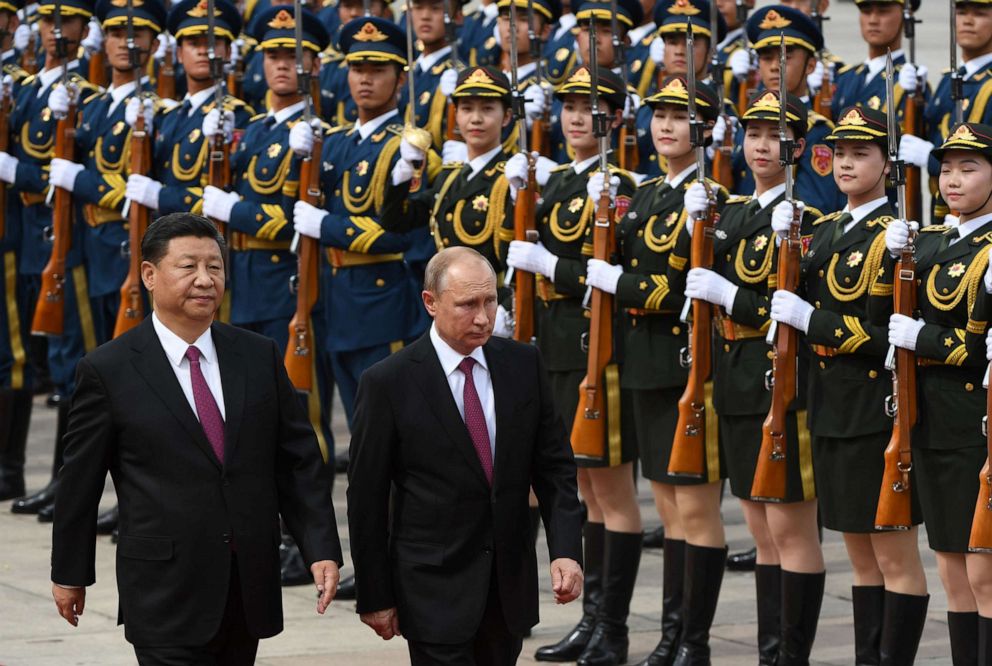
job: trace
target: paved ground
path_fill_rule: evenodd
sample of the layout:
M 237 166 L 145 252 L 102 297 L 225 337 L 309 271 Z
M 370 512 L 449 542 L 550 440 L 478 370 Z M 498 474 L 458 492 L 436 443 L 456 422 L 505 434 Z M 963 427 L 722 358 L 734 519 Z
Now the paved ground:
M 4 502 L 0 508 L 0 664 L 34 666 L 82 664 L 133 664 L 133 655 L 116 624 L 117 602 L 113 568 L 114 548 L 107 538 L 101 538 L 97 550 L 97 585 L 90 590 L 86 611 L 79 628 L 73 629 L 57 616 L 49 591 L 50 529 L 28 517 L 13 516 Z M 352 602 L 336 603 L 324 618 L 316 616 L 311 588 L 287 588 L 284 597 L 287 630 L 279 637 L 263 642 L 259 654 L 259 664 L 308 666 L 312 664 L 406 664 L 405 644 L 398 640 L 384 643 L 357 620 Z M 849 664 L 854 662 L 850 602 L 850 574 L 842 544 L 835 534 L 826 534 L 824 545 L 829 573 L 818 638 L 813 657 L 816 664 Z M 751 575 L 727 574 L 713 632 L 714 664 L 728 666 L 755 662 L 753 581 Z M 631 660 L 644 656 L 657 641 L 661 580 L 661 559 L 659 551 L 645 551 L 632 608 Z M 945 619 L 946 606 L 931 553 L 920 535 L 932 596 L 929 620 L 919 654 L 919 663 L 950 664 Z M 530 663 L 535 647 L 557 639 L 575 622 L 580 612 L 577 606 L 556 607 L 550 594 L 546 555 L 542 560 L 542 622 L 525 644 L 521 663 Z M 947 3 L 928 2 L 918 14 L 925 20 L 918 49 L 919 57 L 935 73 L 947 66 Z M 47 480 L 55 415 L 38 401 L 29 448 L 28 475 L 30 488 L 38 488 Z M 833 2 L 826 42 L 849 63 L 863 58 L 853 6 L 850 2 Z M 750 546 L 738 505 L 728 500 L 724 507 L 731 550 Z M 658 524 L 646 485 L 641 490 L 641 506 L 647 528 Z M 343 482 L 334 491 L 340 525 L 344 525 L 345 497 Z M 340 422 L 336 426 L 339 450 L 347 445 L 347 435 Z M 108 507 L 115 501 L 109 485 L 103 501 Z M 347 532 L 342 526 L 341 537 L 347 549 Z

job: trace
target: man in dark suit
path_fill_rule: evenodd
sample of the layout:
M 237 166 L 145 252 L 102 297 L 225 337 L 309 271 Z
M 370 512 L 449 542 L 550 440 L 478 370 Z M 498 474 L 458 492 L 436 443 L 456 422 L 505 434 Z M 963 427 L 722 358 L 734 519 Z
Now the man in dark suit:
M 423 338 L 365 371 L 358 388 L 352 438 L 348 496 L 349 526 L 357 586 L 357 607 L 363 621 L 387 640 L 398 634 L 407 637 L 412 664 L 514 664 L 519 654 L 523 636 L 538 620 L 536 556 L 528 523 L 528 491 L 532 486 L 539 501 L 548 538 L 554 594 L 558 603 L 568 603 L 579 596 L 582 582 L 580 536 L 582 517 L 577 495 L 576 472 L 566 430 L 553 405 L 549 383 L 536 348 L 491 337 L 497 305 L 496 277 L 488 261 L 470 247 L 447 248 L 435 256 L 427 267 L 423 300 L 435 323 Z
M 136 328 L 90 353 L 79 363 L 66 436 L 66 451 L 55 515 L 52 561 L 53 595 L 61 615 L 75 627 L 84 608 L 85 587 L 95 582 L 95 528 L 98 505 L 108 469 L 113 478 L 120 508 L 120 539 L 117 552 L 117 578 L 120 601 L 119 618 L 141 664 L 252 664 L 259 639 L 278 634 L 283 628 L 279 571 L 280 515 L 303 552 L 318 590 L 317 612 L 323 613 L 334 595 L 341 555 L 330 492 L 330 481 L 314 434 L 271 339 L 213 321 L 224 294 L 224 242 L 208 219 L 178 212 L 151 224 L 142 242 L 142 280 L 154 302 L 154 313 Z

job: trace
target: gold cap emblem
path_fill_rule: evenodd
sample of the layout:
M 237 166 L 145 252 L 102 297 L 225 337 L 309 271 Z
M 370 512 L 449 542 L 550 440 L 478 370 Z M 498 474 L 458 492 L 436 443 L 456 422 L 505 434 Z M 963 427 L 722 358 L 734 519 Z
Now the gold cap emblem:
M 840 121 L 840 125 L 859 126 L 865 126 L 867 123 L 861 114 L 857 109 L 853 109 Z
M 493 83 L 493 80 L 485 70 L 481 68 L 477 68 L 467 77 L 463 83 L 463 85 L 484 83 L 485 84 L 489 84 Z
M 129 1 L 125 0 L 111 0 L 111 4 L 116 7 L 121 8 L 127 7 Z M 133 0 L 133 6 L 136 7 L 141 6 L 144 4 L 143 0 Z
M 688 0 L 677 0 L 668 10 L 670 14 L 689 16 L 694 16 L 700 13 L 700 10 L 696 7 Z
M 202 0 L 186 13 L 187 15 L 195 18 L 200 18 L 208 16 L 208 4 L 206 0 Z
M 683 94 L 687 95 L 688 93 L 684 83 L 680 78 L 673 78 L 665 87 L 662 92 L 667 93 Z
M 388 39 L 388 36 L 378 29 L 373 23 L 370 22 L 363 25 L 361 29 L 354 35 L 354 40 L 362 42 L 380 42 Z
M 281 9 L 268 24 L 268 27 L 276 29 L 295 29 L 295 20 L 293 15 L 285 9 Z
M 973 133 L 966 125 L 962 124 L 957 129 L 948 139 L 948 142 L 956 140 L 976 142 L 979 140 L 977 138 Z
M 780 107 L 778 98 L 772 91 L 767 91 L 754 103 L 753 107 L 755 108 L 774 109 L 777 113 Z
M 573 73 L 569 79 L 569 83 L 591 83 L 591 75 L 587 67 L 581 67 Z
M 779 14 L 776 10 L 769 10 L 759 27 L 761 30 L 778 29 L 788 27 L 793 22 Z

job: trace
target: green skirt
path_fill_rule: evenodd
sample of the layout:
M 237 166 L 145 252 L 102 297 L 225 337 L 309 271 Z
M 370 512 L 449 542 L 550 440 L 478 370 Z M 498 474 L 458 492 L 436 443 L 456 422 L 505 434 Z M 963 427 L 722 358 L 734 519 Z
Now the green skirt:
M 614 364 L 607 367 L 602 388 L 605 392 L 606 414 L 600 417 L 605 419 L 604 455 L 600 458 L 577 456 L 575 460 L 577 466 L 590 468 L 615 466 L 635 460 L 637 456 L 637 441 L 633 415 L 633 409 L 630 390 L 621 389 L 619 383 L 619 369 Z M 583 407 L 579 403 L 579 387 L 586 373 L 582 371 L 553 371 L 549 374 L 553 397 L 567 429 L 571 433 L 577 412 Z
M 743 415 L 739 416 L 719 416 L 720 447 L 725 459 L 732 494 L 740 499 L 751 500 L 751 491 L 761 446 L 764 415 Z M 789 412 L 787 417 L 786 440 L 786 489 L 783 503 L 805 502 L 816 497 L 812 457 L 809 434 L 805 426 L 805 412 Z
M 987 456 L 987 448 L 983 446 L 953 449 L 912 448 L 916 487 L 930 546 L 935 551 L 953 553 L 967 553 L 972 523 L 979 490 L 979 475 Z

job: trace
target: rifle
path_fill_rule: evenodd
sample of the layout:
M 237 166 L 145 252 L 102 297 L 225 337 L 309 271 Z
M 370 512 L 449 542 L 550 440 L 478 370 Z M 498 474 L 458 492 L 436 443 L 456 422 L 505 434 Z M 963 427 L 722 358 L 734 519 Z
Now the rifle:
M 92 53 L 89 58 L 88 69 L 88 78 L 89 82 L 96 86 L 103 88 L 108 84 L 105 55 L 103 50 Z
M 13 105 L 11 84 L 5 81 L 0 84 L 0 151 L 7 152 L 9 148 L 9 118 Z M 5 232 L 6 210 L 7 192 L 8 186 L 4 183 L 0 188 L 0 238 L 4 238 Z
M 515 2 L 510 1 L 510 42 L 509 49 L 513 115 L 517 126 L 518 150 L 528 158 L 528 179 L 525 187 L 518 191 L 514 214 L 514 241 L 537 242 L 538 234 L 535 224 L 535 209 L 537 192 L 536 171 L 536 160 L 528 149 L 526 119 L 523 95 L 518 86 L 517 11 Z M 514 339 L 520 342 L 532 343 L 534 338 L 534 315 L 535 277 L 533 273 L 521 270 L 517 271 L 511 267 L 506 271 L 504 284 L 513 288 L 513 297 L 511 317 L 513 321 Z
M 51 230 L 53 246 L 51 255 L 42 273 L 39 297 L 32 321 L 31 332 L 35 335 L 61 336 L 64 329 L 64 292 L 66 273 L 66 259 L 72 243 L 73 207 L 72 196 L 69 191 L 62 188 L 50 186 L 48 196 L 54 200 Z M 54 33 L 56 56 L 62 66 L 61 83 L 69 93 L 69 107 L 64 117 L 59 117 L 56 128 L 54 157 L 72 161 L 74 159 L 76 127 L 76 112 L 75 85 L 69 82 L 67 66 L 68 45 L 62 29 L 61 0 L 56 0 L 54 11 Z
M 795 328 L 773 321 L 767 338 L 773 345 L 772 369 L 766 374 L 766 388 L 772 391 L 771 406 L 762 427 L 762 440 L 751 491 L 751 499 L 757 501 L 782 502 L 786 495 L 787 410 L 797 394 L 798 334 Z M 780 163 L 785 167 L 785 199 L 793 205 L 793 218 L 787 238 L 782 241 L 779 250 L 776 288 L 795 292 L 799 284 L 799 267 L 801 255 L 800 222 L 800 210 L 795 206 L 793 172 L 795 142 L 787 133 L 786 49 L 785 37 L 782 32 L 780 48 L 779 100 L 780 104 L 779 123 Z
M 710 71 L 717 94 L 718 105 L 718 111 L 725 125 L 724 137 L 720 146 L 714 146 L 712 166 L 713 176 L 716 181 L 728 189 L 733 187 L 733 175 L 731 165 L 731 157 L 734 145 L 734 137 L 731 131 L 731 121 L 724 107 L 725 93 L 723 81 L 724 77 L 725 65 L 721 62 L 716 42 L 716 37 L 718 33 L 717 27 L 719 19 L 716 1 L 712 0 L 710 4 L 710 22 L 711 26 L 710 49 Z
M 230 67 L 227 76 L 227 87 L 229 92 L 232 96 L 240 98 L 242 95 L 245 70 L 245 55 L 242 51 L 238 60 L 233 67 Z M 240 49 L 244 49 L 244 40 L 239 38 L 234 41 Z
M 920 167 L 905 165 L 906 207 L 901 213 L 905 219 L 918 221 L 922 220 L 922 178 Z M 923 133 L 922 122 L 925 99 L 925 85 L 918 85 L 916 90 L 905 91 L 907 96 L 903 119 L 903 134 L 910 134 L 921 137 Z M 916 64 L 916 53 L 915 28 L 919 20 L 915 19 L 911 1 L 903 4 L 903 15 L 904 33 L 909 46 L 909 64 Z
M 894 418 L 892 434 L 884 454 L 885 463 L 875 520 L 876 530 L 907 530 L 911 528 L 910 473 L 912 467 L 911 446 L 911 431 L 917 420 L 916 365 L 916 352 L 890 346 L 886 361 L 886 368 L 892 371 L 893 392 L 886 402 L 886 413 Z M 889 177 L 897 188 L 899 215 L 906 220 L 907 190 L 905 164 L 898 159 L 897 122 L 893 88 L 894 70 L 890 51 L 886 65 L 888 141 L 888 156 L 891 166 Z M 910 240 L 902 250 L 896 268 L 896 288 L 894 294 L 894 313 L 912 317 L 916 307 L 914 236 L 911 232 Z
M 416 126 L 415 117 L 415 106 L 416 102 L 414 73 L 416 69 L 414 58 L 414 38 L 412 24 L 412 0 L 406 0 L 406 22 L 407 44 L 408 75 L 407 80 L 408 94 L 407 120 L 403 132 L 403 138 L 426 153 L 430 148 L 433 141 L 429 133 L 425 130 Z M 414 174 L 410 182 L 409 191 L 413 192 L 419 190 L 421 184 L 424 162 L 419 160 L 413 164 Z
M 740 48 L 745 50 L 750 56 L 746 30 L 746 25 L 748 18 L 749 8 L 745 0 L 736 0 L 736 12 L 738 24 L 742 29 L 740 41 Z M 737 111 L 739 116 L 743 116 L 747 109 L 749 102 L 750 89 L 753 83 L 753 77 L 750 75 L 738 83 L 738 90 Z
M 37 53 L 37 42 L 36 33 L 33 28 L 29 38 L 28 45 L 21 57 L 21 66 L 28 74 L 32 75 L 36 74 L 38 70 Z M 18 10 L 21 24 L 31 27 L 26 7 Z
M 637 171 L 639 164 L 639 154 L 637 142 L 637 136 L 635 112 L 628 88 L 629 74 L 625 54 L 625 47 L 621 39 L 618 23 L 618 13 L 617 0 L 611 0 L 611 42 L 613 50 L 613 61 L 615 65 L 619 66 L 624 89 L 626 103 L 623 112 L 623 122 L 619 131 L 619 144 L 620 148 L 619 163 L 620 168 L 629 171 Z M 598 48 L 595 42 L 590 42 L 590 49 Z M 711 3 L 713 7 L 715 12 L 715 3 Z
M 536 79 L 545 99 L 545 113 L 539 118 L 534 120 L 531 129 L 531 136 L 530 143 L 531 149 L 545 156 L 550 156 L 551 151 L 550 138 L 550 105 L 548 101 L 548 84 L 543 61 L 543 41 L 536 31 L 533 0 L 528 0 L 527 11 L 529 50 L 532 59 L 536 66 L 535 73 Z
M 117 337 L 138 325 L 144 317 L 144 306 L 142 293 L 140 245 L 149 222 L 149 211 L 145 206 L 129 200 L 125 202 L 123 213 L 128 219 L 129 238 L 122 246 L 121 251 L 128 259 L 128 272 L 120 290 L 120 301 L 113 336 Z M 151 165 L 151 147 L 145 121 L 144 106 L 149 102 L 142 91 L 140 54 L 134 38 L 133 0 L 128 0 L 127 43 L 131 64 L 136 78 L 137 96 L 143 106 L 139 111 L 130 139 L 130 173 L 147 174 Z
M 600 384 L 613 353 L 613 296 L 599 289 L 589 288 L 587 297 L 590 301 L 590 326 L 582 341 L 587 352 L 587 372 L 579 388 L 579 402 L 585 404 L 576 411 L 571 433 L 571 445 L 576 458 L 605 459 L 606 417 L 606 395 Z M 599 107 L 596 19 L 594 13 L 590 18 L 590 60 L 592 127 L 599 144 L 599 168 L 604 178 L 602 191 L 596 205 L 593 230 L 593 258 L 609 262 L 614 246 L 614 230 L 611 217 L 610 184 L 611 177 L 608 160 L 609 140 L 609 118 Z
M 311 314 L 316 304 L 319 290 L 319 265 L 320 251 L 319 240 L 295 234 L 294 245 L 298 258 L 297 274 L 291 279 L 291 288 L 296 294 L 296 310 L 289 324 L 289 340 L 285 352 L 284 361 L 288 375 L 297 390 L 307 392 L 313 391 L 313 332 L 311 328 Z M 323 142 L 323 132 L 318 128 L 314 133 L 313 149 L 310 154 L 301 159 L 299 199 L 314 206 L 319 205 L 320 193 L 320 158 Z M 302 122 L 310 126 L 313 117 L 311 101 L 311 73 L 303 64 L 301 0 L 295 0 L 296 66 L 298 89 L 304 101 Z
M 175 99 L 176 93 L 175 68 L 174 61 L 175 55 L 174 46 L 170 43 L 166 47 L 164 56 L 160 66 L 156 83 L 156 93 L 161 98 Z M 162 35 L 166 36 L 169 34 L 165 31 Z
M 223 129 L 226 112 L 224 108 L 225 92 L 224 87 L 225 81 L 223 60 L 218 54 L 216 48 L 216 21 L 214 0 L 207 0 L 208 22 L 208 56 L 210 63 L 210 70 L 214 88 L 214 103 L 220 118 L 220 130 L 210 140 L 208 167 L 209 185 L 226 191 L 230 184 L 230 167 L 228 147 Z M 217 219 L 211 219 L 219 231 L 229 242 L 229 229 L 227 224 Z M 225 268 L 229 272 L 228 256 L 224 256 Z
M 985 465 L 979 475 L 980 488 L 975 508 L 968 549 L 971 552 L 992 552 L 992 471 L 989 467 L 992 456 L 992 435 L 988 426 L 988 414 L 992 414 L 992 391 L 988 391 L 987 406 L 987 413 L 982 420 L 982 431 L 987 440 L 988 454 Z M 986 371 L 984 386 L 988 390 L 989 382 L 989 374 L 992 363 Z
M 693 478 L 703 478 L 705 466 L 704 458 L 706 435 L 705 383 L 711 371 L 712 305 L 704 300 L 692 299 L 686 301 L 680 319 L 689 326 L 687 346 L 680 351 L 680 364 L 689 371 L 686 387 L 678 403 L 678 416 L 668 468 L 668 473 L 674 476 Z M 705 169 L 705 122 L 700 120 L 696 102 L 697 87 L 694 51 L 694 34 L 691 22 L 688 22 L 686 35 L 689 131 L 691 144 L 696 153 L 696 177 L 707 187 L 710 203 L 704 216 L 686 223 L 694 224 L 690 252 L 691 267 L 711 267 L 713 263 L 713 237 L 717 216 L 713 193 L 706 184 Z
M 956 0 L 950 0 L 950 40 L 949 44 L 950 54 L 950 96 L 954 104 L 953 116 L 953 126 L 949 128 L 949 132 L 953 131 L 954 127 L 964 121 L 963 112 L 963 102 L 964 98 L 963 87 L 963 78 L 958 69 L 956 48 L 957 50 L 956 7 Z
M 451 48 L 451 60 L 453 69 L 457 72 L 461 72 L 463 66 L 458 55 L 458 40 L 456 26 L 452 17 L 455 0 L 443 0 L 444 16 L 443 14 L 446 36 L 446 42 Z M 456 115 L 456 105 L 454 99 L 448 99 L 446 109 L 446 116 L 445 139 L 454 141 L 461 140 L 461 133 L 457 126 Z
M 824 68 L 824 75 L 822 84 L 814 99 L 814 111 L 832 121 L 832 102 L 834 94 L 834 87 L 832 66 L 827 63 L 824 57 L 824 49 L 820 49 L 817 54 L 817 58 Z M 819 10 L 820 0 L 810 0 L 811 11 L 810 17 L 816 24 L 822 37 L 823 33 L 823 22 L 829 19 L 821 14 Z M 780 77 L 785 77 L 785 70 L 781 69 Z

